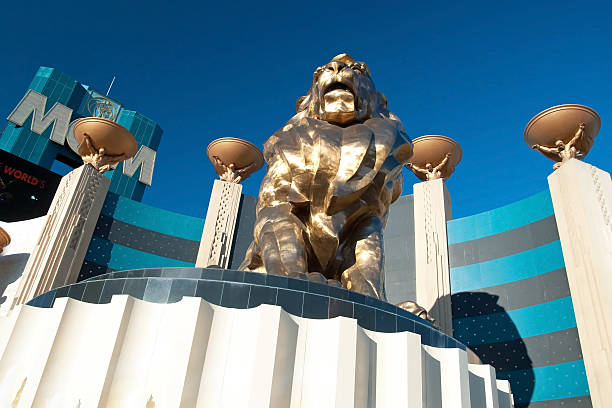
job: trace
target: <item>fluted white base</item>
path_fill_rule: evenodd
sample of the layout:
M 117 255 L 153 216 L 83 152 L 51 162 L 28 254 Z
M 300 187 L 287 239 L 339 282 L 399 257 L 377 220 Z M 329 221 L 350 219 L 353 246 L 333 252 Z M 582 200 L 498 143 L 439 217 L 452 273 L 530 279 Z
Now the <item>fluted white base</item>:
M 472 407 L 500 408 L 513 407 L 508 381 L 497 381 L 492 367 L 468 364 L 465 351 L 457 349 L 444 349 L 421 345 L 420 336 L 413 333 L 377 333 L 359 328 L 356 320 L 343 317 L 318 320 L 295 317 L 285 312 L 278 306 L 264 305 L 251 309 L 233 309 L 212 305 L 199 298 L 186 298 L 175 304 L 150 303 L 122 295 L 115 295 L 110 304 L 89 304 L 67 298 L 59 298 L 52 309 L 21 306 L 7 317 L 0 318 L 0 407 L 157 407 L 441 407 Z

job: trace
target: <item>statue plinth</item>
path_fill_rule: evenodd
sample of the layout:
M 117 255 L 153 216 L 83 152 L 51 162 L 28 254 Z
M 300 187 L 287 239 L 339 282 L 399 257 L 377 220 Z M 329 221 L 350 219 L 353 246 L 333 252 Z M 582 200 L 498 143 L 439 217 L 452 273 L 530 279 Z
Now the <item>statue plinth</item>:
M 460 161 L 462 157 L 462 150 L 458 143 L 452 139 L 448 137 L 440 135 L 424 135 L 413 140 L 413 147 L 414 153 L 408 166 L 420 180 L 426 181 L 441 178 L 445 180 L 449 178 Z

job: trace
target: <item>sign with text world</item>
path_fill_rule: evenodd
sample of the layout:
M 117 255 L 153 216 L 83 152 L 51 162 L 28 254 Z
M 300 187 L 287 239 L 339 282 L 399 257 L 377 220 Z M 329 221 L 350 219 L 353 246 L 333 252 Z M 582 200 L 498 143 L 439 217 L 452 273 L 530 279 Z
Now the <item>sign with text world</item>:
M 0 149 L 0 221 L 13 222 L 39 217 L 47 213 L 61 179 L 60 175 L 39 166 L 5 151 Z

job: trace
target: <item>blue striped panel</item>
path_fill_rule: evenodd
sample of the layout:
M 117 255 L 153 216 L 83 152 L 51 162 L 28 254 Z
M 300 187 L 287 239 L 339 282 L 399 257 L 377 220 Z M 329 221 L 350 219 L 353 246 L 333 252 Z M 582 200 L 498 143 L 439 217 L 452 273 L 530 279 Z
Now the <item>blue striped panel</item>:
M 91 262 L 117 270 L 122 270 L 142 268 L 175 267 L 183 267 L 181 266 L 193 267 L 194 263 L 186 262 L 160 256 L 137 250 L 118 244 L 114 244 L 104 239 L 93 236 L 87 254 L 86 259 Z
M 583 359 L 556 365 L 533 368 L 532 370 L 524 370 L 498 373 L 497 376 L 500 379 L 516 380 L 526 375 L 530 377 L 532 371 L 535 378 L 535 384 L 530 401 L 533 402 L 554 400 L 573 397 L 585 396 L 590 395 Z M 513 390 L 513 394 L 521 396 L 523 390 Z M 527 401 L 515 401 L 515 403 L 523 403 Z
M 189 216 L 157 208 L 110 193 L 109 193 L 102 210 L 103 214 L 123 222 L 143 228 L 168 235 L 200 242 L 204 223 L 204 219 Z
M 575 317 L 571 297 L 563 298 L 540 304 L 510 311 L 479 316 L 453 319 L 453 336 L 468 346 L 475 345 L 494 343 L 541 335 L 576 327 Z
M 476 239 L 499 233 L 526 225 L 554 214 L 552 202 L 549 191 L 546 190 L 542 192 L 527 198 L 505 206 L 493 210 L 470 216 L 453 220 L 447 221 L 447 233 L 449 245 Z
M 512 282 L 556 270 L 565 267 L 560 241 L 557 240 L 545 245 L 526 251 L 508 256 L 480 263 L 451 268 L 451 293 L 465 292 Z

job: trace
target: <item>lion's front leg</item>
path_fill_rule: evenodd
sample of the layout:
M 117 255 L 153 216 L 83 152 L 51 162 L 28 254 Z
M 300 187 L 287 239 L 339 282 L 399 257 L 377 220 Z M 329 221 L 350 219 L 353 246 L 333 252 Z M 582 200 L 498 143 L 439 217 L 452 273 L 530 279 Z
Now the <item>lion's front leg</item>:
M 272 220 L 266 220 L 261 226 L 261 230 L 255 234 L 255 239 L 248 248 L 245 259 L 238 269 L 254 272 L 269 273 L 287 276 L 295 276 L 300 273 L 307 273 L 307 253 L 303 235 L 303 228 L 300 221 L 294 219 L 291 213 L 289 217 L 276 217 Z
M 305 225 L 290 211 L 290 204 L 287 203 L 263 209 L 259 215 L 260 221 L 256 227 L 256 241 L 260 251 L 260 255 L 264 268 L 267 273 L 289 276 L 295 276 L 300 273 L 306 273 L 308 269 L 306 244 L 304 240 Z
M 371 217 L 360 224 L 349 238 L 350 248 L 354 248 L 355 263 L 343 272 L 341 276 L 341 283 L 346 288 L 381 300 L 386 301 L 386 297 L 384 289 L 384 278 L 383 267 L 384 257 L 383 253 L 382 222 L 376 217 Z
M 258 202 L 257 215 L 254 232 L 254 246 L 257 250 L 257 254 L 250 254 L 249 263 L 268 273 L 291 276 L 307 272 L 308 265 L 307 248 L 304 239 L 306 226 L 293 212 L 293 205 L 289 199 L 292 183 L 292 176 L 291 169 L 285 160 L 283 155 L 279 151 L 267 157 L 268 168 L 261 185 Z

